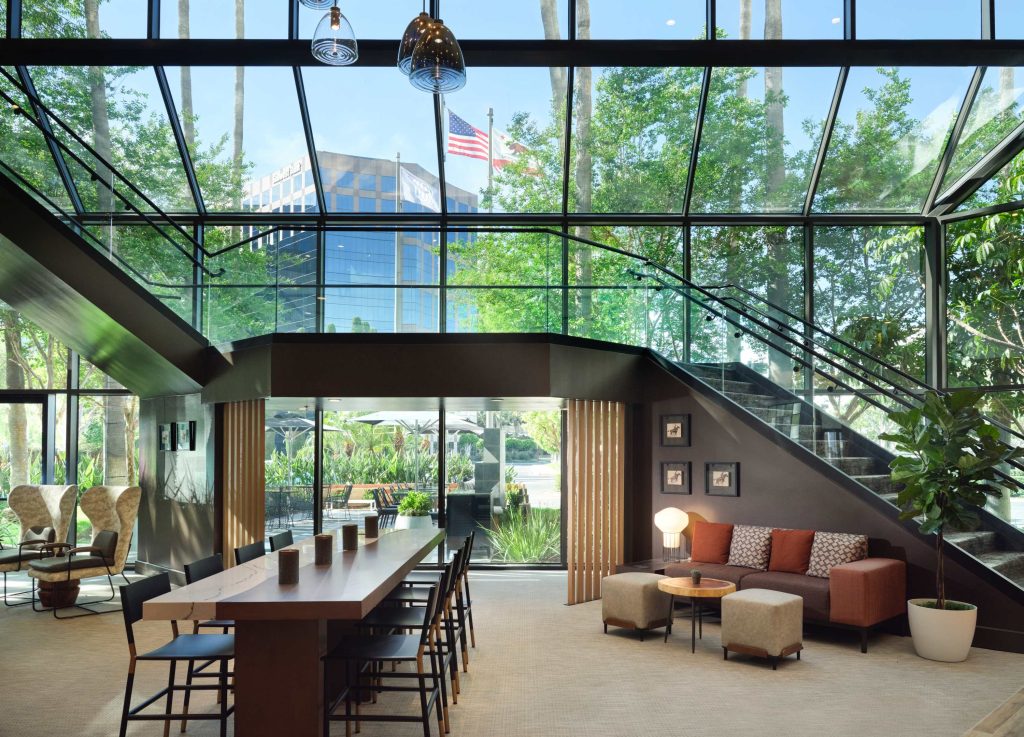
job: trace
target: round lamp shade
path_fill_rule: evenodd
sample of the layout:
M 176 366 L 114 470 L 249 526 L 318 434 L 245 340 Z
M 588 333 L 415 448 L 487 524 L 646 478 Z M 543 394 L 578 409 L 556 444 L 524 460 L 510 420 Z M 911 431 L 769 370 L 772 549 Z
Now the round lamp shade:
M 434 93 L 454 92 L 465 86 L 467 77 L 464 58 L 460 47 L 455 37 L 439 18 L 431 23 L 422 34 L 413 51 L 409 76 L 411 84 L 418 89 Z
M 305 7 L 316 10 L 321 10 L 326 9 L 332 6 L 334 0 L 299 0 L 300 4 Z
M 398 53 L 397 66 L 407 77 L 411 70 L 413 52 L 417 43 L 425 31 L 432 22 L 430 15 L 425 12 L 420 12 L 408 25 L 403 35 Z
M 670 507 L 661 510 L 655 516 L 654 521 L 657 528 L 664 533 L 681 533 L 687 526 L 689 519 L 687 514 L 678 508 Z
M 358 44 L 351 25 L 347 19 L 341 12 L 337 5 L 333 5 L 318 24 L 312 40 L 311 47 L 312 55 L 321 62 L 334 66 L 350 65 L 358 59 Z

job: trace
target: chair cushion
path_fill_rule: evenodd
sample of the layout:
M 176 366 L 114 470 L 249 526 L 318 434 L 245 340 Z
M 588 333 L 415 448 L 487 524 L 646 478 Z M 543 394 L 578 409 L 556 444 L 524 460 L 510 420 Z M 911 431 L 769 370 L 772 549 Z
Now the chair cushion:
M 115 560 L 115 556 L 118 540 L 118 532 L 107 530 L 101 530 L 95 536 L 92 542 L 92 546 L 101 549 L 97 555 L 106 561 L 107 565 L 113 565 Z
M 814 536 L 814 531 L 806 530 L 793 530 L 773 529 L 771 535 L 771 550 L 768 570 L 773 571 L 805 574 L 808 569 Z
M 829 583 L 827 579 L 792 573 L 770 572 L 757 572 L 744 577 L 740 586 L 741 590 L 754 589 L 767 589 L 800 596 L 803 600 L 803 619 L 824 622 L 829 622 L 830 594 Z
M 69 560 L 67 556 L 58 556 L 31 561 L 29 565 L 34 570 L 46 573 L 57 573 L 69 571 Z M 70 570 L 80 570 L 90 568 L 104 568 L 108 565 L 102 557 L 95 555 L 75 555 L 70 558 Z
M 55 528 L 47 526 L 33 526 L 26 530 L 22 538 L 22 542 L 31 542 L 40 541 L 50 543 L 55 542 Z
M 868 536 L 843 533 L 821 532 L 815 532 L 807 575 L 814 577 L 828 578 L 832 567 L 861 560 L 867 557 L 868 547 Z
M 729 565 L 767 570 L 769 562 L 771 543 L 771 528 L 755 526 L 738 525 L 734 527 L 728 558 Z
M 665 574 L 670 577 L 689 577 L 694 569 L 700 570 L 704 577 L 728 581 L 738 586 L 745 576 L 758 572 L 751 568 L 693 561 L 670 564 L 665 567 Z
M 17 564 L 23 561 L 40 560 L 40 552 L 37 548 L 29 547 L 19 551 L 18 547 L 0 550 L 0 566 Z
M 141 660 L 220 659 L 234 657 L 234 635 L 228 634 L 184 634 L 178 636 L 173 640 L 158 648 L 137 657 Z
M 694 524 L 691 547 L 691 560 L 707 563 L 722 564 L 728 563 L 730 546 L 734 525 L 725 523 L 714 523 L 699 521 Z

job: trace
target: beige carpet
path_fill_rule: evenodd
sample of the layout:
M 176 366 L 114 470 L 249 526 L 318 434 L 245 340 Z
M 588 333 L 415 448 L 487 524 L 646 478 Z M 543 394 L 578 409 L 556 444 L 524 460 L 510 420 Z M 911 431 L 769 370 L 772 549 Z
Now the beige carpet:
M 707 624 L 696 654 L 689 653 L 689 623 L 682 618 L 668 644 L 653 636 L 643 642 L 621 631 L 602 635 L 599 601 L 572 607 L 564 606 L 565 573 L 473 572 L 478 644 L 464 679 L 461 703 L 451 708 L 452 735 L 470 737 L 618 737 L 681 736 L 959 737 L 1019 691 L 1024 681 L 1024 656 L 976 649 L 965 664 L 945 665 L 916 658 L 908 638 L 875 636 L 868 655 L 861 655 L 850 633 L 815 634 L 807 639 L 802 661 L 788 660 L 775 673 L 762 661 L 735 656 L 723 663 L 716 624 Z M 116 733 L 128 657 L 120 614 L 60 622 L 24 607 L 0 612 L 0 630 L 5 678 L 0 693 L 0 736 L 41 737 L 57 734 L 105 737 Z M 422 735 L 419 725 L 363 725 L 365 737 Z M 167 674 L 160 666 L 143 664 L 137 680 L 138 693 L 156 690 Z M 166 638 L 167 624 L 146 624 L 140 649 Z M 162 735 L 160 723 L 132 724 L 128 735 Z M 215 735 L 216 723 L 192 723 L 188 734 Z M 391 694 L 375 708 L 397 705 Z M 341 724 L 331 734 L 345 734 Z

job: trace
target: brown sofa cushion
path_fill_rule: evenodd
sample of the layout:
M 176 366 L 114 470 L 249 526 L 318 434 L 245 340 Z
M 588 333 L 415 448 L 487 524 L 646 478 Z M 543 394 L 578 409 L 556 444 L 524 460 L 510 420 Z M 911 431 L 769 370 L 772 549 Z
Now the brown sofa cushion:
M 806 530 L 795 530 L 773 529 L 771 535 L 771 553 L 768 567 L 769 571 L 806 574 L 809 564 L 814 535 L 814 531 Z
M 713 578 L 728 581 L 739 586 L 740 582 L 745 576 L 757 572 L 756 569 L 720 564 L 697 562 L 670 563 L 665 569 L 665 574 L 670 577 L 689 577 L 694 569 L 700 570 L 705 578 Z
M 728 563 L 733 531 L 733 524 L 698 521 L 694 526 L 691 549 L 691 560 L 697 562 L 724 564 Z
M 774 572 L 755 572 L 742 578 L 740 589 L 745 590 L 756 588 L 768 589 L 801 596 L 803 600 L 804 619 L 822 622 L 829 622 L 830 589 L 828 579 L 792 573 Z

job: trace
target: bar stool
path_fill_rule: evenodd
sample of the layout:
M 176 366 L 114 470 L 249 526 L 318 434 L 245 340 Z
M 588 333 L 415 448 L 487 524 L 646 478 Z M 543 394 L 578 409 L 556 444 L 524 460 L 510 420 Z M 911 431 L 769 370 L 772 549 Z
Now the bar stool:
M 293 534 L 291 530 L 287 530 L 280 533 L 270 536 L 269 541 L 270 552 L 275 552 L 283 548 L 294 544 Z

